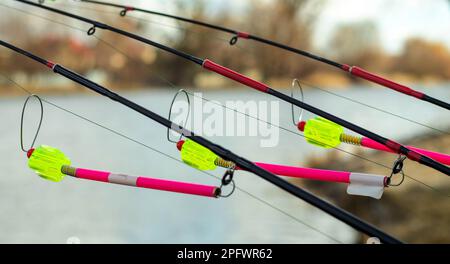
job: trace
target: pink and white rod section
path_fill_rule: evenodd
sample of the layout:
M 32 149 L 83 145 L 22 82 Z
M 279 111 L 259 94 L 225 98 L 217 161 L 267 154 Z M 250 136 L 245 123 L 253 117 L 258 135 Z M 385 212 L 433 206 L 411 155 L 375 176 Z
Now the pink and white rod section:
M 256 162 L 255 163 L 256 165 L 276 175 L 299 178 L 323 181 L 344 183 L 348 183 L 347 193 L 353 195 L 369 196 L 378 199 L 380 199 L 387 184 L 387 177 L 379 175 L 349 172 L 308 168 L 289 166 Z
M 220 188 L 213 186 L 183 182 L 161 179 L 139 176 L 133 176 L 121 174 L 116 174 L 108 172 L 80 168 L 76 168 L 68 166 L 63 166 L 61 170 L 65 175 L 71 176 L 82 179 L 130 186 L 165 191 L 195 195 L 209 197 L 218 197 L 220 194 Z
M 263 169 L 276 175 L 283 176 L 315 180 L 331 182 L 348 183 L 347 194 L 367 196 L 380 199 L 384 191 L 384 188 L 388 186 L 388 177 L 379 175 L 349 172 L 308 168 L 290 166 L 264 163 L 258 162 L 254 162 L 254 164 Z M 215 166 L 231 169 L 232 168 L 236 170 L 243 170 L 232 162 L 221 158 L 218 155 L 213 161 Z M 177 144 L 177 148 L 182 154 L 185 150 L 185 140 L 180 140 Z M 182 160 L 187 163 L 192 163 L 192 161 L 188 161 Z M 214 169 L 212 166 L 210 169 Z

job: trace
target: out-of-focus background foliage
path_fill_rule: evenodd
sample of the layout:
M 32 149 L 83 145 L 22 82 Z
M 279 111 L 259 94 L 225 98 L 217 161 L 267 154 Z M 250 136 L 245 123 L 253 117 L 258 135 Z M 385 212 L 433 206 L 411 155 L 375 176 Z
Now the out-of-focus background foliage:
M 396 45 L 402 46 L 395 52 L 389 52 L 384 49 L 394 36 L 382 39 L 375 18 L 364 17 L 350 21 L 344 20 L 325 25 L 320 22 L 326 18 L 322 11 L 330 2 L 326 0 L 313 1 L 309 0 L 249 1 L 242 6 L 230 4 L 216 5 L 209 1 L 187 1 L 160 2 L 158 6 L 170 13 L 245 31 L 348 64 L 360 66 L 403 82 L 412 83 L 424 82 L 428 84 L 450 80 L 450 51 L 448 41 L 429 39 L 425 36 L 411 34 Z M 161 76 L 177 85 L 216 88 L 232 84 L 204 72 L 196 66 L 177 57 L 108 32 L 97 31 L 96 36 L 101 39 L 89 38 L 74 30 L 15 10 L 3 14 L 1 32 L 3 36 L 24 48 L 48 58 L 52 58 L 81 73 L 94 76 L 108 84 L 122 89 L 163 86 L 168 84 L 161 80 Z M 200 57 L 207 57 L 231 68 L 250 75 L 278 87 L 288 87 L 291 79 L 296 77 L 314 84 L 341 87 L 357 81 L 331 67 L 291 53 L 251 41 L 240 40 L 234 48 L 227 44 L 231 36 L 224 33 L 181 22 L 130 12 L 127 18 L 119 18 L 117 9 L 104 8 L 88 4 L 76 5 L 70 1 L 57 1 L 48 4 L 89 17 L 98 19 L 127 30 L 141 34 L 155 40 Z M 0 70 L 5 73 L 22 76 L 32 86 L 46 70 L 39 65 L 27 63 L 18 55 L 2 49 L 1 54 Z M 87 29 L 87 25 L 77 24 L 74 20 L 20 5 L 13 5 L 23 10 L 40 14 L 46 18 Z M 317 25 L 330 28 L 320 38 L 323 44 L 317 45 Z M 400 19 L 397 26 L 400 35 L 403 27 L 409 27 Z M 126 56 L 109 47 L 108 42 L 120 50 L 126 52 Z M 429 28 L 433 31 L 433 25 L 430 21 Z M 443 0 L 442 8 L 448 8 Z M 4 3 L 12 6 L 11 0 Z M 386 11 L 390 7 L 386 1 Z M 9 89 L 3 86 L 2 90 Z

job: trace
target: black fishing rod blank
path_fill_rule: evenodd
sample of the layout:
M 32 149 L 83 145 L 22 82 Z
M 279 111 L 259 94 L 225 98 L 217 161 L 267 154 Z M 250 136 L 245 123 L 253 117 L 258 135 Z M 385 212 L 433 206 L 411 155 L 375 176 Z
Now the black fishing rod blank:
M 140 36 L 97 21 L 76 15 L 65 11 L 31 2 L 26 0 L 15 0 L 23 3 L 34 6 L 82 21 L 92 25 L 88 32 L 89 35 L 95 34 L 95 28 L 98 28 L 111 31 L 161 49 L 168 52 L 193 62 L 200 65 L 204 68 L 217 73 L 223 76 L 260 91 L 274 96 L 282 100 L 330 120 L 353 131 L 369 138 L 387 147 L 396 153 L 406 156 L 409 159 L 420 163 L 450 176 L 450 168 L 447 166 L 408 148 L 392 140 L 388 139 L 336 116 L 279 92 L 262 83 L 234 71 L 218 64 L 207 59 L 202 59 L 178 50 L 169 47 Z
M 89 89 L 109 98 L 151 119 L 164 126 L 177 132 L 207 148 L 222 158 L 233 162 L 239 167 L 257 175 L 276 186 L 320 209 L 345 223 L 359 231 L 364 233 L 370 236 L 379 238 L 384 243 L 402 243 L 402 242 L 379 229 L 363 221 L 357 217 L 331 204 L 296 186 L 257 166 L 250 161 L 233 153 L 233 152 L 202 137 L 196 135 L 192 132 L 149 110 L 106 88 L 60 65 L 39 57 L 6 42 L 0 40 L 0 45 L 10 49 L 46 66 L 51 69 L 56 73 L 84 86 Z
M 168 14 L 144 9 L 138 8 L 133 6 L 129 6 L 105 2 L 90 0 L 79 0 L 83 2 L 113 7 L 121 8 L 120 15 L 125 16 L 128 11 L 136 11 L 154 15 L 161 16 L 217 30 L 235 35 L 230 41 L 230 44 L 233 45 L 237 42 L 238 38 L 249 39 L 298 54 L 305 57 L 333 66 L 349 73 L 354 76 L 358 77 L 396 91 L 416 98 L 433 104 L 440 107 L 450 110 L 450 104 L 430 96 L 426 94 L 390 80 L 372 73 L 359 67 L 339 63 L 316 55 L 309 52 L 291 47 L 271 40 L 253 35 L 248 33 L 196 20 Z

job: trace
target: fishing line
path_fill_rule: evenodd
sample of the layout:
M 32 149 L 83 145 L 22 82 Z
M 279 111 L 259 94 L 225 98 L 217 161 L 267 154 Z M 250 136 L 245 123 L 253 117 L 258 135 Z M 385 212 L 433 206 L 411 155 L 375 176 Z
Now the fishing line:
M 185 90 L 187 94 L 200 99 L 204 101 L 209 102 L 224 108 L 235 112 L 253 119 L 258 121 L 280 129 L 290 133 L 296 135 L 300 136 L 306 139 L 307 137 L 301 133 L 289 129 L 282 126 L 276 125 L 267 121 L 238 110 L 233 108 L 228 107 L 214 100 L 207 99 L 206 97 L 196 95 L 196 94 L 189 91 Z M 393 170 L 393 167 L 381 163 L 343 149 L 334 146 L 330 146 L 330 147 L 346 154 L 374 164 L 382 167 L 391 171 Z M 430 191 L 436 192 L 436 194 L 449 198 L 450 194 L 445 193 L 411 176 L 404 174 L 404 176 L 412 180 L 423 187 L 427 188 Z M 110 43 L 100 38 L 95 35 L 92 35 L 106 45 L 125 56 L 129 59 L 136 62 L 138 61 L 132 58 L 124 52 Z M 176 85 L 166 78 L 159 74 L 155 74 L 159 79 L 165 82 L 174 89 L 179 89 Z
M 184 127 L 178 126 L 166 118 L 102 86 L 70 70 L 59 64 L 47 60 L 36 55 L 4 41 L 0 41 L 0 45 L 24 56 L 50 69 L 55 73 L 83 86 L 88 89 L 106 97 L 156 122 L 162 126 L 171 128 L 180 133 L 193 142 L 209 150 L 216 155 L 232 162 L 241 169 L 249 171 L 272 184 L 296 197 L 305 201 L 351 226 L 371 236 L 378 237 L 383 243 L 402 243 L 402 242 L 381 230 L 364 221 L 344 210 L 316 196 L 262 168 L 256 165 L 252 162 L 213 142 L 201 136 L 197 135 Z M 188 58 L 190 55 L 178 51 L 172 51 Z M 102 28 L 108 26 L 101 24 L 95 25 Z M 171 48 L 162 46 L 164 49 L 171 50 Z M 195 57 L 191 58 L 195 61 Z M 406 154 L 410 153 L 407 150 Z
M 70 28 L 84 32 L 86 32 L 85 30 L 74 26 L 60 21 L 54 20 L 50 18 L 33 13 L 10 6 L 0 3 L 0 6 L 6 7 L 25 14 L 43 19 L 54 23 L 57 24 L 69 27 Z
M 121 16 L 125 16 L 128 11 L 135 11 L 169 18 L 205 27 L 219 31 L 226 32 L 234 36 L 230 40 L 231 45 L 235 44 L 238 38 L 248 39 L 291 52 L 334 67 L 339 69 L 352 75 L 380 85 L 398 92 L 435 105 L 445 109 L 450 110 L 450 104 L 448 103 L 411 88 L 365 70 L 357 66 L 353 66 L 336 62 L 326 58 L 311 53 L 307 51 L 288 46 L 284 44 L 280 43 L 245 32 L 193 19 L 172 15 L 165 13 L 148 10 L 132 6 L 121 5 L 108 2 L 103 2 L 92 0 L 83 0 L 79 2 L 89 3 L 98 5 L 114 7 L 122 9 Z M 15 0 L 17 1 L 26 2 L 26 0 Z
M 135 21 L 144 22 L 149 24 L 153 24 L 158 25 L 164 27 L 175 29 L 179 31 L 184 31 L 190 33 L 192 33 L 198 35 L 204 35 L 204 33 L 193 29 L 187 29 L 180 26 L 173 25 L 160 22 L 149 19 L 142 18 L 127 14 L 126 17 L 128 17 Z M 118 14 L 117 12 L 109 11 L 103 11 L 99 9 L 95 8 L 90 8 L 88 7 L 71 5 L 67 4 L 57 3 L 58 6 L 66 7 L 68 8 L 80 10 L 85 10 L 98 13 L 105 13 L 110 16 L 114 15 L 117 16 Z M 227 44 L 230 40 L 215 35 L 211 35 L 210 38 L 220 41 L 222 43 L 226 42 Z M 246 50 L 239 46 L 237 46 L 238 48 L 243 50 L 244 51 Z
M 298 82 L 310 88 L 316 89 L 329 94 L 340 98 L 360 105 L 392 116 L 406 121 L 435 131 L 444 134 L 450 135 L 450 131 L 445 131 L 420 122 L 386 110 L 368 104 L 363 102 L 328 90 L 304 81 L 299 79 Z M 180 31 L 184 31 L 200 35 L 205 33 L 198 32 L 191 29 L 187 29 L 183 27 L 175 26 L 158 22 L 152 20 L 136 17 L 128 14 L 125 16 L 142 22 L 159 25 L 165 27 L 176 29 Z M 80 10 L 86 10 L 94 12 L 102 13 L 106 13 L 109 15 L 117 15 L 117 12 L 107 11 L 103 11 L 99 9 L 95 8 L 84 7 L 64 4 L 58 3 L 58 6 L 63 6 Z M 228 43 L 230 41 L 228 39 L 222 38 L 212 35 L 212 37 L 222 42 Z M 237 43 L 233 45 L 244 51 L 251 53 L 252 51 L 247 48 L 242 47 L 237 45 Z
M 239 110 L 227 107 L 227 106 L 213 100 L 208 99 L 204 97 L 199 96 L 191 92 L 185 91 L 190 95 L 211 103 L 215 104 L 222 107 L 253 119 L 264 123 L 295 135 L 300 136 L 307 139 L 308 137 L 300 133 L 283 127 L 278 125 L 273 124 L 269 122 L 248 114 L 244 112 L 240 112 Z M 392 172 L 394 168 L 387 165 L 365 157 L 351 152 L 335 146 L 329 146 L 332 148 L 343 153 L 357 158 L 379 166 L 388 170 Z M 408 179 L 412 180 L 423 187 L 437 194 L 445 197 L 450 199 L 450 194 L 445 193 L 428 184 L 417 179 L 403 172 L 404 177 L 408 178 Z
M 155 46 L 201 65 L 205 68 L 228 77 L 237 81 L 242 78 L 240 82 L 245 83 L 252 83 L 249 86 L 277 97 L 285 101 L 297 104 L 297 105 L 310 111 L 319 113 L 326 118 L 334 120 L 338 123 L 345 124 L 364 135 L 371 136 L 379 142 L 383 142 L 392 149 L 398 149 L 398 153 L 403 153 L 413 160 L 418 161 L 423 164 L 434 168 L 447 174 L 449 168 L 427 157 L 410 150 L 403 146 L 393 141 L 384 138 L 344 120 L 304 103 L 298 101 L 274 90 L 264 85 L 232 71 L 208 60 L 203 60 L 143 38 L 128 32 L 123 31 L 95 21 L 94 27 L 110 30 L 142 41 Z M 369 234 L 382 237 L 382 241 L 395 243 L 399 241 L 342 210 L 316 197 L 262 169 L 245 159 L 201 137 L 195 135 L 180 126 L 179 131 L 200 144 L 212 149 L 218 155 L 231 160 L 236 163 L 239 167 L 253 172 L 257 175 L 298 197 L 308 202 L 351 225 Z M 43 63 L 27 52 L 19 48 L 2 41 L 2 45 L 8 48 L 23 54 L 34 60 L 43 64 L 50 68 L 56 73 L 58 73 L 101 94 L 119 102 L 165 126 L 171 126 L 171 122 L 151 111 L 146 109 L 127 99 L 67 69 L 60 65 L 49 62 Z M 21 0 L 21 2 L 32 4 L 31 2 Z M 88 19 L 77 17 L 85 22 Z
M 183 90 L 188 94 L 194 97 L 196 97 L 206 102 L 209 102 L 224 108 L 235 112 L 253 119 L 264 123 L 295 135 L 297 135 L 307 139 L 307 137 L 301 133 L 289 129 L 282 126 L 276 125 L 267 121 L 238 110 L 227 106 L 220 103 L 214 100 L 211 100 L 205 97 L 197 95 L 187 90 Z M 340 148 L 334 146 L 330 146 L 330 147 L 344 153 L 358 158 L 369 162 L 382 167 L 392 172 L 393 168 L 385 164 L 380 163 L 365 157 Z M 406 174 L 404 176 L 412 180 L 426 188 L 438 194 L 448 198 L 450 194 L 445 193 L 413 177 Z M 138 61 L 131 57 L 121 50 L 110 43 L 100 38 L 95 35 L 92 35 L 97 39 L 117 52 L 118 52 L 126 57 L 131 60 L 136 62 Z M 159 74 L 155 74 L 159 79 L 165 82 L 174 89 L 179 89 L 176 85 L 166 78 Z
M 450 134 L 450 132 L 439 129 L 426 124 L 422 123 L 392 112 L 376 107 L 355 99 L 338 94 L 320 87 L 313 85 L 302 80 L 298 80 L 298 82 L 310 88 L 317 89 L 321 91 L 332 95 L 351 102 L 355 103 L 374 110 L 384 113 L 403 120 L 407 121 L 426 128 L 445 134 Z M 134 19 L 139 20 L 146 22 L 157 24 L 164 27 L 171 27 L 179 30 L 186 31 L 198 34 L 202 34 L 203 33 L 193 31 L 180 27 L 174 27 L 161 23 L 155 22 L 141 18 L 134 17 L 129 15 L 126 16 Z M 235 44 L 233 45 L 244 51 L 249 52 L 253 52 L 247 48 Z M 228 43 L 229 40 L 213 36 L 218 40 L 223 41 Z M 118 13 L 113 13 L 116 14 Z
M 304 135 L 296 131 L 293 131 L 280 125 L 276 125 L 272 123 L 254 116 L 248 114 L 244 112 L 241 112 L 236 109 L 228 107 L 214 100 L 209 99 L 205 97 L 196 95 L 196 94 L 184 89 L 183 90 L 187 93 L 192 96 L 200 99 L 204 101 L 209 102 L 224 108 L 235 112 L 248 117 L 285 131 L 290 133 L 296 135 L 300 136 L 304 138 L 309 138 Z M 331 146 L 330 147 L 345 153 L 373 163 L 381 166 L 390 170 L 392 170 L 392 168 L 384 164 L 378 163 L 372 160 L 366 158 L 362 156 L 349 152 L 337 147 Z M 138 62 L 138 61 L 110 43 L 95 35 L 93 36 L 117 52 L 123 55 L 131 61 Z M 166 78 L 159 74 L 155 74 L 157 78 L 158 78 L 167 84 L 174 89 L 180 89 L 176 85 Z
M 444 134 L 450 135 L 450 132 L 428 125 L 400 115 L 394 113 L 375 106 L 370 105 L 361 101 L 336 93 L 331 91 L 312 84 L 306 82 L 302 80 L 299 80 L 299 82 L 307 87 L 319 90 L 323 92 L 327 93 L 345 100 L 358 104 L 377 111 L 387 114 L 392 116 L 423 127 Z
M 224 105 L 209 99 L 195 95 L 194 93 L 189 92 L 187 93 L 191 95 L 199 98 L 205 101 L 212 103 L 248 117 L 267 124 L 293 134 L 298 135 L 304 138 L 308 138 L 302 134 L 272 123 L 239 111 L 235 109 L 230 108 Z M 54 20 L 12 7 L 5 5 L 0 3 L 4 7 L 10 8 L 29 15 L 38 17 L 42 19 L 50 21 L 54 23 L 69 27 L 84 33 L 86 32 L 84 29 L 73 26 Z M 345 150 L 337 147 L 332 147 L 335 149 L 344 153 L 372 163 L 392 171 L 392 167 L 375 161 L 351 152 Z M 405 174 L 405 178 L 406 177 L 412 180 L 426 188 L 437 193 L 438 194 L 446 197 L 450 197 L 450 194 L 443 193 L 443 192 L 411 176 Z M 115 46 L 99 37 L 98 38 L 94 33 L 93 37 L 94 37 L 108 46 L 113 49 L 125 56 L 130 60 L 137 61 L 133 58 L 129 57 L 126 53 L 115 47 Z M 168 84 L 173 88 L 178 89 L 175 85 L 167 79 L 162 76 L 163 75 L 156 74 L 156 76 Z
M 398 147 L 399 153 L 403 153 L 417 162 L 419 157 L 421 163 L 446 173 L 449 168 L 426 157 L 408 149 L 407 148 L 348 122 L 344 120 L 333 116 L 316 108 L 298 101 L 294 99 L 269 88 L 264 85 L 234 72 L 208 60 L 204 60 L 202 64 L 205 68 L 223 75 L 235 80 L 242 78 L 239 82 L 251 82 L 251 87 L 278 97 L 283 100 L 296 104 L 310 111 L 319 113 L 324 117 L 346 125 L 363 134 L 372 136 L 380 142 L 384 142 L 393 149 Z M 162 124 L 169 125 L 167 120 L 117 95 L 102 87 L 97 85 L 90 87 L 93 83 L 80 76 L 73 73 L 61 66 L 47 63 L 47 66 L 52 67 L 55 72 L 62 74 L 98 92 L 117 100 L 122 100 L 126 105 L 135 110 L 148 116 L 152 116 Z M 211 143 L 204 139 L 199 137 L 195 137 L 196 140 L 214 148 L 217 154 L 227 157 L 236 162 L 242 168 L 256 172 L 264 178 L 278 185 L 280 187 L 284 186 L 287 191 L 300 195 L 302 189 L 288 188 L 289 184 L 256 166 L 252 166 L 252 164 L 244 159 L 240 158 L 220 147 Z M 185 53 L 178 51 L 127 32 L 96 22 L 83 18 L 77 18 L 84 21 L 90 21 L 96 27 L 107 29 L 142 41 L 149 44 L 153 43 L 153 45 L 162 49 L 180 56 L 193 62 L 200 64 L 202 60 Z M 345 213 L 335 207 L 331 207 L 334 212 L 343 214 Z M 5 43 L 1 45 L 7 46 L 12 49 L 17 50 L 18 48 Z M 19 1 L 35 5 L 31 2 L 23 0 Z M 316 204 L 320 208 L 329 208 L 324 205 L 323 207 Z M 63 11 L 57 11 L 53 9 L 56 12 L 63 14 Z M 75 18 L 78 16 L 72 15 L 68 15 Z
M 186 93 L 192 96 L 200 99 L 206 102 L 209 102 L 224 108 L 235 112 L 253 119 L 258 121 L 280 129 L 293 134 L 306 138 L 304 135 L 296 131 L 291 130 L 282 126 L 276 125 L 270 122 L 263 120 L 258 117 L 253 116 L 244 112 L 241 112 L 235 108 L 231 108 L 218 102 L 214 100 L 209 99 L 205 97 L 196 95 L 196 94 L 184 89 Z M 345 153 L 373 163 L 381 166 L 390 170 L 392 170 L 392 168 L 388 166 L 366 158 L 358 155 L 351 152 L 346 151 L 337 147 L 332 147 L 335 149 L 341 151 Z M 136 62 L 138 61 L 132 58 L 124 52 L 110 43 L 94 35 L 94 37 L 116 51 L 125 56 L 129 59 Z M 180 89 L 176 85 L 166 78 L 159 74 L 155 74 L 159 79 L 165 82 L 173 89 Z
M 304 101 L 304 96 L 303 89 L 298 79 L 294 79 L 291 84 L 291 97 L 295 98 L 294 93 L 296 86 L 299 88 L 301 97 L 300 101 Z M 294 104 L 291 104 L 291 107 L 292 121 L 295 127 L 296 125 L 297 127 L 298 122 L 301 122 L 303 119 L 304 109 L 301 108 L 301 110 L 298 118 L 297 120 L 299 121 L 296 121 L 295 114 L 295 109 Z
M 27 152 L 28 150 L 33 148 L 41 128 L 42 123 L 44 114 L 42 101 L 40 97 L 34 94 L 30 94 L 25 101 L 23 105 L 20 122 L 20 145 L 21 149 L 23 152 Z M 38 102 L 40 106 L 40 117 L 37 129 L 32 141 L 32 142 L 29 148 L 25 148 L 24 145 L 23 134 L 24 136 L 23 130 L 24 132 L 24 118 L 27 104 L 31 98 L 35 98 Z
M 204 35 L 204 32 L 202 32 L 198 30 L 190 29 L 185 28 L 187 27 L 175 26 L 177 25 L 168 24 L 153 20 L 134 16 L 127 13 L 125 14 L 127 15 L 122 15 L 122 12 L 105 11 L 98 8 L 93 8 L 82 6 L 67 4 L 57 3 L 58 7 L 59 6 L 76 9 L 79 10 L 85 10 L 93 12 L 101 13 L 105 13 L 108 15 L 115 15 L 117 16 L 118 14 L 123 17 L 127 17 L 137 21 L 158 25 L 165 27 L 176 29 L 180 31 L 183 31 L 196 34 L 197 35 Z M 213 36 L 207 36 L 213 38 L 222 42 L 230 43 L 231 41 L 230 39 L 226 38 L 219 37 L 215 35 L 211 35 Z M 233 43 L 236 43 L 231 45 L 235 45 L 238 49 L 246 50 L 241 47 L 234 44 L 239 44 L 235 42 Z M 79 2 L 81 1 L 76 1 L 74 0 L 74 2 Z
M 127 140 L 143 147 L 167 158 L 182 164 L 184 168 L 186 164 L 177 158 L 144 143 L 106 126 L 98 122 L 92 120 L 82 115 L 78 114 L 59 105 L 49 100 L 39 96 L 41 101 L 78 118 L 118 136 L 123 139 Z M 338 243 L 343 244 L 343 242 L 320 230 L 314 227 L 300 219 L 276 206 L 270 203 L 256 195 L 236 185 L 233 185 L 233 188 L 257 201 L 290 218 L 296 222 L 305 226 L 320 234 L 333 241 Z M 2 73 L 0 73 L 3 77 L 9 81 L 15 86 L 22 90 L 30 96 L 34 95 L 28 90 L 22 86 L 12 79 Z M 190 166 L 186 166 L 188 167 L 216 179 L 221 180 L 222 178 L 215 175 L 206 171 L 200 170 Z
M 188 103 L 188 112 L 185 119 L 184 123 L 180 124 L 180 126 L 186 126 L 188 122 L 190 114 L 190 109 L 191 111 L 190 104 L 190 99 L 186 90 L 182 89 L 178 91 L 173 98 L 169 109 L 168 120 L 171 120 L 172 112 L 172 108 L 179 94 L 183 93 L 186 97 L 186 99 Z M 170 137 L 170 130 L 171 129 L 167 128 L 167 138 L 168 142 L 175 143 L 176 143 L 182 139 L 183 135 L 181 133 L 177 140 L 172 140 Z
M 387 139 L 307 104 L 298 101 L 274 90 L 263 84 L 241 75 L 211 61 L 207 60 L 203 60 L 193 56 L 151 41 L 144 38 L 107 25 L 74 15 L 46 7 L 46 9 L 73 17 L 92 24 L 96 27 L 109 30 L 144 42 L 184 58 L 200 65 L 207 69 L 240 82 L 245 83 L 249 86 L 277 97 L 287 102 L 294 103 L 299 106 L 345 126 L 351 127 L 355 131 L 374 139 L 393 149 L 396 149 L 398 153 L 403 153 L 411 159 L 448 174 L 450 173 L 449 168 L 427 157 L 409 149 L 391 140 Z M 399 241 L 342 210 L 318 198 L 262 169 L 244 158 L 240 157 L 226 149 L 207 140 L 181 127 L 177 130 L 185 136 L 210 149 L 216 154 L 236 163 L 240 168 L 251 171 L 275 185 L 308 202 L 353 226 L 369 234 L 377 236 L 383 241 L 387 241 L 395 243 Z M 2 41 L 2 45 L 10 49 L 23 54 L 34 60 L 43 64 L 54 71 L 94 91 L 120 103 L 142 114 L 167 127 L 173 125 L 170 121 L 143 107 L 67 69 L 60 65 L 49 62 L 43 59 L 38 60 L 32 55 L 24 50 Z M 42 7 L 32 2 L 20 0 L 22 2 Z
M 203 59 L 182 51 L 178 50 L 124 30 L 93 20 L 60 10 L 25 0 L 15 0 L 25 4 L 30 5 L 82 21 L 92 25 L 88 32 L 93 34 L 97 28 L 115 33 L 138 41 L 172 54 L 196 64 L 207 70 L 245 85 L 248 87 L 273 96 L 278 98 L 288 103 L 294 104 L 302 108 L 356 132 L 373 140 L 383 145 L 394 152 L 399 154 L 403 154 L 412 160 L 441 172 L 449 176 L 450 172 L 449 167 L 424 155 L 406 147 L 393 140 L 386 138 L 366 129 L 306 103 L 299 101 L 276 90 L 267 85 L 227 68 L 208 59 Z M 274 183 L 279 182 L 280 186 L 285 186 L 287 190 L 294 192 L 294 189 L 287 188 L 287 183 L 277 178 L 251 163 L 245 163 L 245 159 L 238 159 L 241 157 L 235 156 L 236 160 L 242 163 L 243 167 L 248 165 L 255 171 L 259 171 L 260 175 Z M 142 110 L 146 114 L 153 116 L 162 124 L 167 125 L 167 120 L 163 120 L 152 112 L 146 110 L 123 98 L 118 98 L 131 108 L 136 107 L 138 112 Z M 117 97 L 117 95 L 108 91 L 101 91 L 105 87 L 97 87 L 93 89 L 101 88 L 97 92 L 107 96 Z M 68 72 L 62 67 L 56 65 L 57 69 L 61 73 L 71 75 L 70 71 Z M 75 76 L 75 81 L 84 84 L 86 81 L 80 76 Z M 203 138 L 197 137 L 196 139 L 200 141 L 205 140 L 204 144 L 210 144 Z M 10 49 L 17 50 L 22 50 L 15 47 L 9 46 Z M 295 192 L 299 193 L 302 191 L 296 188 Z M 218 147 L 217 152 L 224 151 Z M 359 68 L 358 71 L 363 71 Z

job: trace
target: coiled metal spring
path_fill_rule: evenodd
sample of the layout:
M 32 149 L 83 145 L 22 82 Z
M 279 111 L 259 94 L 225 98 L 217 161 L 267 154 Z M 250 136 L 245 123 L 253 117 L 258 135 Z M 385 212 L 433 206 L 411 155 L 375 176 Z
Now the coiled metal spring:
M 219 157 L 215 159 L 214 164 L 217 166 L 225 168 L 234 168 L 235 166 L 235 164 L 233 162 L 225 160 Z
M 360 146 L 362 138 L 358 136 L 349 135 L 342 133 L 340 136 L 340 141 L 344 143 Z

